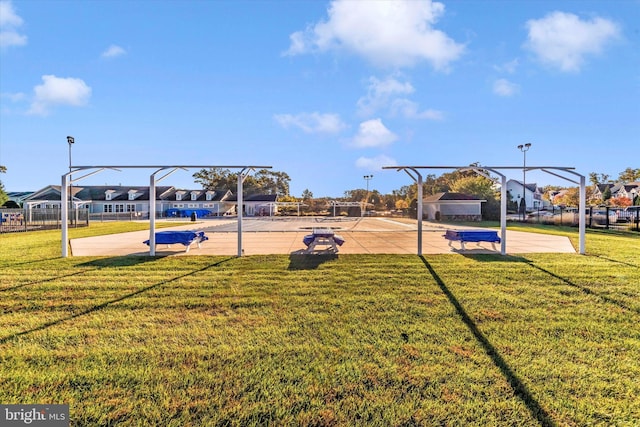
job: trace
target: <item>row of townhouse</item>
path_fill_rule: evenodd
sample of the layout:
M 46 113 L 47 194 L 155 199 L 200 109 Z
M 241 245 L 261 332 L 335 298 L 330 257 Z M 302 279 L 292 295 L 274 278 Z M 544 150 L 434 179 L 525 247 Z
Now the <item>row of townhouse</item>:
M 591 195 L 591 200 L 600 201 L 604 201 L 604 196 L 608 188 L 612 198 L 628 198 L 633 204 L 640 196 L 640 182 L 632 182 L 630 183 L 616 183 L 598 184 L 594 186 Z
M 150 188 L 143 186 L 73 186 L 70 191 L 74 207 L 87 209 L 90 214 L 128 213 L 144 218 L 149 217 L 150 203 Z M 189 216 L 190 212 L 196 211 L 203 215 L 219 216 L 237 214 L 237 197 L 229 190 L 194 190 L 180 189 L 169 186 L 157 186 L 156 191 L 156 216 Z M 25 208 L 34 209 L 59 209 L 61 204 L 61 186 L 50 185 L 23 198 L 22 203 Z M 243 214 L 248 216 L 261 215 L 272 215 L 277 213 L 276 200 L 276 195 L 252 195 L 243 197 Z

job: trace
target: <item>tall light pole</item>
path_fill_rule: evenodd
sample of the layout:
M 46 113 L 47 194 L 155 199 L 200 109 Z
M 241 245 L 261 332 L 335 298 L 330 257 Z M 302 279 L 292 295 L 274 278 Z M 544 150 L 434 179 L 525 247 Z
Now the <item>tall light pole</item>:
M 364 207 L 363 208 L 363 212 L 365 211 L 367 206 L 369 193 L 369 182 L 373 177 L 373 175 L 365 175 L 362 177 L 366 180 L 367 184 L 367 189 Z
M 518 145 L 517 147 L 523 154 L 523 195 L 521 201 L 520 207 L 519 207 L 522 211 L 522 221 L 526 220 L 526 153 L 530 148 L 532 144 L 531 143 L 527 143 L 523 145 Z

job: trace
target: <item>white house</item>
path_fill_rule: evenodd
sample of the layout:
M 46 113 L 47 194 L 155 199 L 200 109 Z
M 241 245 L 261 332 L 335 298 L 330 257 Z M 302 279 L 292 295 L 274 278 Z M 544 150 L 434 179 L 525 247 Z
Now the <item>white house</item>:
M 524 192 L 524 197 L 527 209 L 528 210 L 533 210 L 545 207 L 545 204 L 542 197 L 543 193 L 536 183 L 526 183 L 525 187 L 521 181 L 511 179 L 507 181 L 507 191 L 511 196 L 513 201 L 520 205 Z

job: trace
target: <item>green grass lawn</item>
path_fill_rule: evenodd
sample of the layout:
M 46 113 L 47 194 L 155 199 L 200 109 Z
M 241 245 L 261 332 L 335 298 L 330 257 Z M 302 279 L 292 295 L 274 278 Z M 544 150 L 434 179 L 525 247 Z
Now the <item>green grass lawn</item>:
M 60 231 L 0 234 L 0 403 L 69 403 L 73 426 L 122 426 L 383 425 L 633 426 L 640 420 L 640 237 L 587 232 L 587 256 L 562 254 L 490 255 L 384 255 L 204 257 L 60 257 Z M 102 224 L 70 231 L 71 238 L 148 228 L 144 223 Z M 577 246 L 577 230 L 540 228 L 545 232 L 568 235 Z

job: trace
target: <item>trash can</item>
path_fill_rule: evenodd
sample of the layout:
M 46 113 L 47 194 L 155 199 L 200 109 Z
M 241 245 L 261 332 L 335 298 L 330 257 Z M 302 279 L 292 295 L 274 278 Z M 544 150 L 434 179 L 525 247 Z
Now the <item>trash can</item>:
M 194 222 L 196 221 L 197 217 L 196 213 L 195 211 L 191 213 L 191 221 Z

